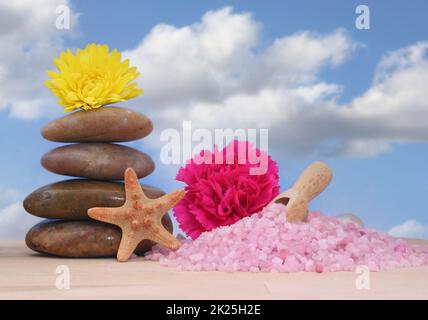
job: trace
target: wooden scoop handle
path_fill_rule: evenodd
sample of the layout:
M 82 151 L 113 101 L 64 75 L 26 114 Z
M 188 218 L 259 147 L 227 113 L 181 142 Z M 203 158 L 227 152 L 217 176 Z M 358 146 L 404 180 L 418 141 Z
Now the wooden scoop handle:
M 332 171 L 325 163 L 321 162 L 314 162 L 306 168 L 295 183 L 292 188 L 294 195 L 294 197 L 303 198 L 308 202 L 312 200 L 320 194 L 328 185 L 332 179 Z
M 324 162 L 314 162 L 306 168 L 297 180 L 291 189 L 291 190 L 279 196 L 272 201 L 274 202 L 286 204 L 287 221 L 292 222 L 305 221 L 309 212 L 309 202 L 319 195 L 328 185 L 332 178 L 332 171 Z

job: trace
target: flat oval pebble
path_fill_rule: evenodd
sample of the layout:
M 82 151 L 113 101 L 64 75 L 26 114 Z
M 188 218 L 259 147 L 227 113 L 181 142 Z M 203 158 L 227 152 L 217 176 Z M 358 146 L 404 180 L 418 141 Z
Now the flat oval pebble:
M 51 141 L 62 142 L 120 142 L 138 140 L 150 134 L 153 129 L 153 125 L 150 119 L 140 113 L 127 109 L 119 107 L 103 107 L 98 109 L 87 111 L 81 110 L 65 116 L 47 124 L 41 129 L 41 133 L 44 138 Z
M 363 222 L 357 215 L 350 213 L 346 213 L 337 215 L 336 214 L 336 218 L 341 221 L 344 222 L 350 222 L 354 223 L 359 227 L 364 227 L 364 223 Z
M 87 210 L 94 207 L 118 207 L 124 204 L 125 200 L 124 184 L 120 183 L 80 179 L 74 179 L 59 182 L 47 185 L 40 188 L 28 195 L 24 201 L 24 207 L 26 211 L 36 216 L 44 218 L 73 220 L 86 219 L 90 219 L 87 214 Z M 157 198 L 165 194 L 162 190 L 148 185 L 142 185 L 145 194 L 150 198 Z
M 75 144 L 59 147 L 45 154 L 42 158 L 41 162 L 44 168 L 56 174 L 100 180 L 123 180 L 124 173 L 127 168 L 133 168 L 137 174 L 138 178 L 142 178 L 153 172 L 155 166 L 153 160 L 146 154 L 135 149 L 121 145 L 105 143 L 86 143 L 82 144 Z
M 34 251 L 46 254 L 63 257 L 85 258 L 104 257 L 112 257 L 116 255 L 119 245 L 121 237 L 121 230 L 117 226 L 93 220 L 79 221 L 44 220 L 30 229 L 26 236 L 26 245 Z M 144 240 L 138 246 L 135 251 L 136 254 L 142 254 L 150 249 L 154 244 L 152 241 Z M 172 233 L 172 223 L 168 215 L 164 215 L 163 223 L 166 228 Z

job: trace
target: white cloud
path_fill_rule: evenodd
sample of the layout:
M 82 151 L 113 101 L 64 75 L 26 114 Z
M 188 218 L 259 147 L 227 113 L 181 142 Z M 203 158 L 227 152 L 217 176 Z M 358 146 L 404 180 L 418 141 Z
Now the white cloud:
M 350 40 L 345 31 L 339 29 L 327 35 L 305 32 L 278 39 L 271 45 L 258 53 L 254 50 L 258 48 L 260 24 L 254 20 L 249 13 L 235 13 L 228 7 L 220 10 L 207 12 L 198 23 L 179 28 L 163 24 L 155 26 L 136 48 L 124 53 L 142 73 L 141 84 L 145 89 L 145 100 L 156 103 L 155 110 L 176 106 L 182 109 L 191 109 L 194 103 L 203 102 L 220 103 L 226 99 L 241 94 L 254 94 L 263 89 L 310 82 L 323 65 L 339 65 L 356 48 L 356 44 Z
M 428 238 L 428 227 L 423 225 L 417 221 L 413 219 L 410 219 L 399 225 L 393 227 L 387 232 L 391 235 L 396 237 L 415 238 Z
M 157 104 L 154 108 L 167 107 L 174 105 L 180 106 L 195 101 L 219 101 L 233 91 L 238 82 L 233 75 L 240 75 L 244 60 L 251 60 L 252 56 L 251 48 L 256 44 L 259 26 L 253 22 L 250 14 L 232 14 L 230 7 L 222 10 L 207 12 L 203 17 L 201 22 L 180 28 L 164 24 L 156 25 L 136 49 L 123 53 L 129 57 L 132 64 L 138 66 L 142 73 L 141 82 L 145 89 L 145 99 Z
M 0 240 L 7 240 L 24 239 L 27 232 L 31 227 L 41 220 L 41 219 L 27 213 L 24 209 L 22 203 L 23 196 L 18 190 L 7 188 L 0 186 Z
M 334 156 L 375 156 L 391 149 L 394 143 L 401 143 L 428 140 L 428 129 L 424 120 L 428 115 L 428 91 L 424 89 L 428 80 L 428 61 L 426 57 L 428 42 L 423 42 L 389 53 L 380 61 L 368 90 L 348 103 L 341 104 L 336 101 L 344 89 L 340 84 L 323 81 L 319 74 L 323 69 L 340 67 L 360 45 L 351 39 L 346 31 L 339 29 L 329 33 L 300 32 L 276 39 L 271 43 L 263 46 L 259 36 L 262 27 L 249 13 L 236 13 L 230 8 L 207 12 L 199 22 L 179 28 L 164 24 L 155 26 L 136 48 L 125 53 L 142 73 L 140 83 L 146 92 L 135 104 L 142 104 L 145 110 L 154 120 L 158 128 L 173 127 L 179 128 L 182 120 L 192 120 L 194 127 L 269 128 L 270 147 L 282 150 L 286 155 L 319 153 Z M 159 142 L 158 136 L 154 135 L 149 138 L 154 144 Z
M 148 140 L 159 146 L 159 132 L 166 127 L 180 128 L 181 120 L 193 120 L 193 127 L 216 128 L 269 128 L 269 147 L 279 150 L 286 155 L 308 155 L 312 153 L 333 156 L 375 156 L 389 151 L 395 143 L 408 143 L 428 140 L 428 128 L 424 121 L 428 116 L 428 91 L 424 89 L 428 80 L 428 41 L 387 53 L 380 61 L 373 75 L 373 81 L 365 92 L 348 103 L 337 102 L 344 89 L 339 83 L 326 82 L 320 75 L 325 68 L 340 68 L 361 45 L 352 40 L 347 32 L 341 29 L 322 34 L 306 31 L 284 36 L 267 43 L 261 38 L 262 25 L 249 13 L 237 13 L 228 7 L 220 10 L 206 12 L 199 22 L 179 28 L 168 24 L 158 24 L 148 33 L 137 47 L 124 53 L 141 72 L 140 84 L 145 90 L 144 95 L 129 104 L 144 106 L 144 110 L 154 121 L 158 129 Z M 42 0 L 37 4 L 28 0 L 15 2 L 0 0 L 0 40 L 3 44 L 0 49 L 0 108 L 9 108 L 12 116 L 23 118 L 35 118 L 54 110 L 45 106 L 56 104 L 53 95 L 44 88 L 45 70 L 52 67 L 52 59 L 62 48 L 62 39 L 65 33 L 54 28 L 55 6 L 69 2 L 65 0 Z M 72 21 L 78 18 L 74 12 Z
M 22 206 L 22 202 L 17 202 L 0 209 L 0 240 L 7 240 L 24 239 L 26 234 L 31 227 L 41 220 L 38 218 L 26 213 Z
M 62 48 L 62 40 L 65 35 L 73 34 L 70 30 L 58 30 L 55 23 L 58 15 L 55 10 L 59 5 L 70 5 L 68 0 L 20 0 L 14 1 L 0 0 L 0 109 L 8 108 L 11 116 L 19 118 L 30 119 L 46 115 L 56 103 L 56 98 L 42 86 L 47 77 L 45 71 L 52 68 L 53 58 L 58 55 Z M 75 26 L 77 22 L 77 15 L 71 10 L 71 27 Z
M 5 186 L 0 186 L 0 206 L 3 206 L 8 203 L 19 200 L 21 196 L 20 192 L 14 189 L 3 187 Z

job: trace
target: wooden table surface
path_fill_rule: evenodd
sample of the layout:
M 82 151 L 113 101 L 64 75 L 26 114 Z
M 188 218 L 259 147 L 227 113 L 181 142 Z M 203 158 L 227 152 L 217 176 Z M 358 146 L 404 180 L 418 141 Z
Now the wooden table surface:
M 0 299 L 428 299 L 428 267 L 403 269 L 387 272 L 370 272 L 370 289 L 356 289 L 356 282 L 359 274 L 350 272 L 325 273 L 321 274 L 307 273 L 280 274 L 276 273 L 232 273 L 210 272 L 178 272 L 173 269 L 163 268 L 156 262 L 145 261 L 144 258 L 136 258 L 126 263 L 119 263 L 114 259 L 68 259 L 48 257 L 37 254 L 26 248 L 24 242 L 0 242 Z M 66 275 L 67 268 L 70 276 L 70 289 L 57 288 Z

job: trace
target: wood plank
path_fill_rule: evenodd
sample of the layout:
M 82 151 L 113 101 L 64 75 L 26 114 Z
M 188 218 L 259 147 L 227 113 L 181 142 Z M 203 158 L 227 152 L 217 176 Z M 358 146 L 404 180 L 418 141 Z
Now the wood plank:
M 0 299 L 301 299 L 428 299 L 428 267 L 403 269 L 387 272 L 370 272 L 370 290 L 358 290 L 355 285 L 358 274 L 350 272 L 326 273 L 297 273 L 289 274 L 265 273 L 180 272 L 159 266 L 157 262 L 144 261 L 141 257 L 133 259 L 127 263 L 119 263 L 114 259 L 67 259 L 41 256 L 26 248 L 23 242 L 0 242 Z M 66 265 L 70 271 L 70 289 L 58 290 L 55 284 L 57 279 L 56 268 L 60 265 Z

